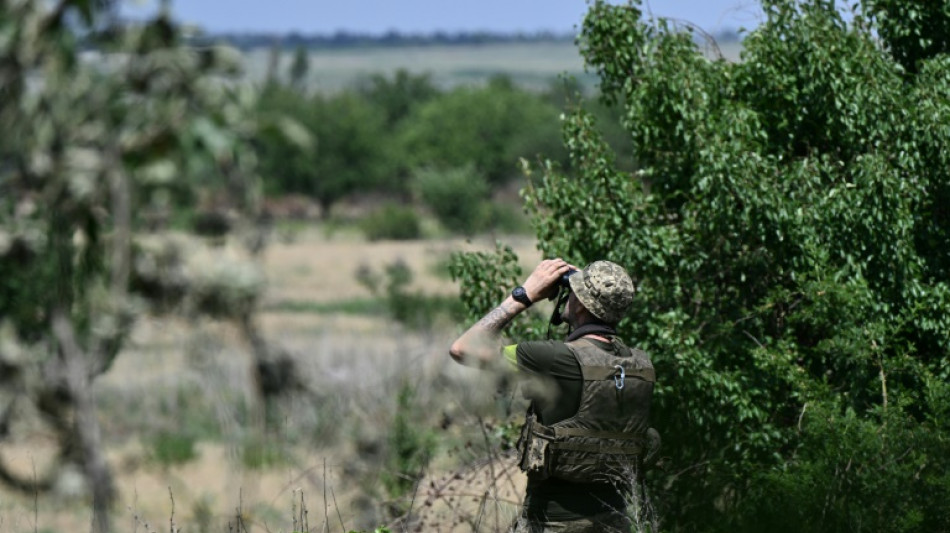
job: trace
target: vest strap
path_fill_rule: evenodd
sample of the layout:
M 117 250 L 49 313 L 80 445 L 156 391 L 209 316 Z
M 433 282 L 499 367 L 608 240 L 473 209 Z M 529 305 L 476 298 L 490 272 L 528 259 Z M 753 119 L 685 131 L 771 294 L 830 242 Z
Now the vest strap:
M 587 366 L 581 365 L 581 369 L 584 381 L 604 381 L 613 380 L 615 376 L 619 376 L 619 372 L 617 368 L 612 366 Z M 656 381 L 654 368 L 642 368 L 640 369 L 634 369 L 626 372 L 626 377 L 636 377 L 652 383 Z
M 565 442 L 554 442 L 549 444 L 552 449 L 569 451 L 592 452 L 601 454 L 622 455 L 640 455 L 642 450 L 641 446 L 624 447 L 610 446 L 604 446 L 596 444 L 588 444 Z M 569 461 L 568 457 L 564 457 L 558 460 Z
M 565 437 L 587 437 L 605 439 L 628 440 L 644 440 L 641 434 L 627 432 L 601 431 L 590 430 L 585 428 L 567 427 L 554 427 L 554 433 L 556 438 Z

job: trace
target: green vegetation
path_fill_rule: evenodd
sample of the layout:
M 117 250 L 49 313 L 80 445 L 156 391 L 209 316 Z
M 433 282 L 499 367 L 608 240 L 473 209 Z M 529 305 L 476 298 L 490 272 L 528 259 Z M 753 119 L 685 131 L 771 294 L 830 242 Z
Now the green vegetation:
M 390 506 L 390 511 L 393 517 L 402 516 L 409 510 L 415 495 L 416 486 L 424 473 L 435 447 L 435 435 L 427 429 L 420 429 L 415 413 L 419 412 L 419 407 L 414 400 L 415 390 L 409 383 L 403 383 L 399 388 L 396 399 L 396 412 L 388 432 L 385 467 L 381 480 Z
M 264 307 L 264 311 L 273 311 L 299 313 L 330 314 L 348 314 L 371 315 L 380 313 L 380 305 L 376 299 L 365 298 L 323 303 L 306 301 L 280 301 Z
M 559 141 L 559 109 L 565 100 L 578 98 L 580 87 L 575 83 L 550 83 L 546 92 L 532 92 L 518 87 L 506 76 L 495 76 L 484 86 L 464 86 L 445 91 L 437 88 L 428 75 L 399 70 L 391 77 L 376 74 L 349 88 L 332 94 L 305 91 L 299 83 L 307 62 L 297 53 L 286 84 L 275 74 L 266 82 L 258 104 L 258 120 L 265 126 L 259 139 L 260 169 L 265 178 L 265 192 L 274 198 L 290 194 L 304 195 L 320 206 L 323 220 L 332 220 L 334 207 L 342 200 L 367 200 L 376 207 L 359 216 L 358 224 L 369 239 L 412 239 L 425 236 L 417 211 L 427 209 L 449 233 L 471 235 L 489 230 L 525 231 L 524 218 L 510 214 L 521 209 L 502 194 L 520 181 L 519 160 L 533 160 L 543 155 L 566 164 L 566 151 Z M 590 107 L 611 122 L 605 106 L 593 103 Z M 619 146 L 626 142 L 621 134 L 613 137 Z
M 195 287 L 171 268 L 141 258 L 138 241 L 173 209 L 193 207 L 203 198 L 215 198 L 228 205 L 234 223 L 255 210 L 258 188 L 250 139 L 255 131 L 252 95 L 227 81 L 236 73 L 235 57 L 220 46 L 195 50 L 182 46 L 180 33 L 163 13 L 132 27 L 118 25 L 118 17 L 107 16 L 108 3 L 68 0 L 54 4 L 39 1 L 5 2 L 0 6 L 0 129 L 4 132 L 0 147 L 0 332 L 4 348 L 0 356 L 3 389 L 17 391 L 14 402 L 34 406 L 33 412 L 53 428 L 58 452 L 48 479 L 24 479 L 0 465 L 5 483 L 26 491 L 49 490 L 59 466 L 78 466 L 91 490 L 94 531 L 110 531 L 109 511 L 116 497 L 112 471 L 104 453 L 92 381 L 111 368 L 138 317 L 146 310 L 165 311 L 166 297 Z M 112 58 L 110 65 L 90 64 L 80 56 L 91 45 Z M 159 456 L 172 461 L 188 456 L 187 445 L 159 446 Z M 256 299 L 255 285 L 239 282 L 238 304 Z M 203 293 L 203 302 L 235 301 L 211 293 L 229 284 L 224 282 Z M 6 429 L 13 403 L 7 398 L 1 408 Z M 156 275 L 143 284 L 142 267 Z M 4 429 L 0 441 L 12 436 Z
M 508 77 L 495 77 L 486 87 L 460 87 L 424 104 L 406 125 L 403 140 L 410 168 L 424 167 L 457 168 L 471 165 L 493 185 L 504 184 L 516 174 L 518 157 L 534 157 L 542 152 L 552 157 L 563 151 L 558 140 L 558 110 L 536 95 L 516 88 Z
M 487 180 L 470 166 L 439 170 L 428 168 L 420 169 L 415 172 L 412 185 L 421 201 L 447 229 L 461 234 L 472 235 L 481 232 L 488 227 L 490 211 L 489 195 L 490 189 Z
M 267 190 L 276 194 L 299 193 L 310 196 L 318 203 L 325 219 L 329 215 L 331 207 L 340 199 L 355 192 L 385 188 L 389 165 L 383 117 L 368 101 L 353 93 L 325 96 L 321 94 L 307 95 L 294 88 L 271 84 L 262 93 L 259 102 L 262 118 L 278 124 L 294 124 L 300 132 L 297 136 L 288 136 L 286 130 L 275 129 L 260 138 L 260 171 L 267 179 Z
M 581 29 L 581 50 L 626 129 L 639 170 L 632 174 L 618 167 L 615 154 L 601 134 L 596 116 L 573 108 L 564 122 L 564 140 L 571 153 L 569 168 L 551 162 L 531 166 L 524 195 L 544 256 L 562 256 L 579 265 L 601 257 L 627 265 L 640 283 L 639 297 L 622 333 L 653 355 L 659 380 L 653 413 L 665 445 L 661 467 L 648 475 L 652 498 L 667 531 L 935 531 L 948 529 L 950 413 L 950 305 L 948 224 L 950 84 L 944 28 L 950 19 L 945 1 L 932 9 L 895 1 L 865 1 L 851 22 L 844 21 L 831 1 L 764 1 L 766 21 L 745 39 L 741 63 L 705 58 L 691 37 L 664 23 L 645 24 L 637 7 L 594 2 Z M 496 254 L 457 257 L 455 269 L 473 319 L 497 304 L 501 293 L 485 295 L 485 287 L 511 287 L 518 278 L 516 257 L 502 247 Z M 545 328 L 541 317 L 514 325 L 510 333 L 516 341 Z
M 414 329 L 425 330 L 440 325 L 439 318 L 456 320 L 462 315 L 462 306 L 456 297 L 426 294 L 420 290 L 410 289 L 414 274 L 402 260 L 385 265 L 381 273 L 366 265 L 362 266 L 355 274 L 356 280 L 381 301 L 391 318 L 397 322 Z
M 359 221 L 359 225 L 368 240 L 372 241 L 383 240 L 410 240 L 422 237 L 422 225 L 417 209 L 410 206 L 386 202 L 377 209 L 367 214 Z
M 301 45 L 286 69 L 278 63 L 259 88 L 240 83 L 233 49 L 191 45 L 162 14 L 135 26 L 120 26 L 105 2 L 25 0 L 0 6 L 0 382 L 0 444 L 32 442 L 18 433 L 37 430 L 50 445 L 50 465 L 30 475 L 0 462 L 0 480 L 37 501 L 69 469 L 85 475 L 97 531 L 108 531 L 116 497 L 107 446 L 135 435 L 145 448 L 121 459 L 132 470 L 141 462 L 165 468 L 200 460 L 198 443 L 230 445 L 239 469 L 295 468 L 299 448 L 330 447 L 353 433 L 360 465 L 343 458 L 334 468 L 362 491 L 357 528 L 409 511 L 426 469 L 440 449 L 433 427 L 469 446 L 473 430 L 488 446 L 510 446 L 510 403 L 394 356 L 391 346 L 336 341 L 335 323 L 294 342 L 295 349 L 328 358 L 300 370 L 289 352 L 269 344 L 255 325 L 265 284 L 257 264 L 228 258 L 237 242 L 247 257 L 261 257 L 260 199 L 304 198 L 318 206 L 325 227 L 360 230 L 370 241 L 525 230 L 528 216 L 542 252 L 581 264 L 603 257 L 628 266 L 639 282 L 639 299 L 621 333 L 652 354 L 660 377 L 654 408 L 665 455 L 646 480 L 652 501 L 667 531 L 944 531 L 950 529 L 950 282 L 950 53 L 948 3 L 865 0 L 847 22 L 829 0 L 765 0 L 766 21 L 745 39 L 739 63 L 709 57 L 693 36 L 664 21 L 645 23 L 637 6 L 592 2 L 579 37 L 580 53 L 601 84 L 595 95 L 581 78 L 552 81 L 550 66 L 464 86 L 392 66 L 388 55 L 350 48 L 388 67 L 335 90 L 314 90 L 321 56 Z M 372 297 L 329 303 L 279 301 L 264 311 L 384 315 L 405 326 L 394 346 L 423 344 L 460 322 L 461 312 L 477 319 L 524 278 L 513 250 L 500 243 L 494 252 L 453 256 L 448 270 L 461 284 L 461 299 L 418 291 L 408 265 L 398 262 L 356 272 Z M 128 342 L 137 321 L 147 314 L 172 316 L 205 336 L 158 348 Z M 94 384 L 130 352 L 144 357 L 134 371 L 162 376 L 132 387 Z M 494 407 L 499 420 L 476 424 L 451 401 L 467 396 Z M 514 340 L 545 337 L 547 317 L 529 314 L 507 331 Z M 210 500 L 190 502 L 198 531 L 220 527 Z M 188 266 L 186 240 L 222 251 L 204 264 Z M 311 211 L 284 205 L 295 221 L 277 220 L 278 232 L 299 233 Z M 486 67 L 444 59 L 456 77 L 485 78 Z M 206 235 L 207 239 L 173 239 L 167 229 Z M 267 323 L 281 332 L 313 325 Z M 529 60 L 511 53 L 505 72 Z M 164 358 L 184 358 L 182 375 Z M 522 204 L 509 199 L 522 185 Z M 101 64 L 84 60 L 93 48 Z
M 196 440 L 193 436 L 177 432 L 161 432 L 153 437 L 151 442 L 153 459 L 163 466 L 168 466 L 187 463 L 197 457 L 197 453 L 195 449 Z

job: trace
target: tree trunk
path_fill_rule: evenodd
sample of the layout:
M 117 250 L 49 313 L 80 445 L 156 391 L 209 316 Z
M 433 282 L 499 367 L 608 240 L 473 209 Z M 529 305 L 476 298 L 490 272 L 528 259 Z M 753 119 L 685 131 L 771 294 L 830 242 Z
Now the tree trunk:
M 75 408 L 74 436 L 79 447 L 83 470 L 93 498 L 93 508 L 92 531 L 96 533 L 108 533 L 111 526 L 109 514 L 114 498 L 114 490 L 111 472 L 102 450 L 100 428 L 96 414 L 95 400 L 91 389 L 90 364 L 85 354 L 76 341 L 73 326 L 61 308 L 53 311 L 53 331 L 60 348 L 66 372 L 65 380 Z

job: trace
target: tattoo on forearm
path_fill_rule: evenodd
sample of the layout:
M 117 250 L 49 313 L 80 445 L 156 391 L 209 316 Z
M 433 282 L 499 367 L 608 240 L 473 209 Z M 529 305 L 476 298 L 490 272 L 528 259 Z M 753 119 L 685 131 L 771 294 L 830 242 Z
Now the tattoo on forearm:
M 499 331 L 512 319 L 513 314 L 504 303 L 487 314 L 477 323 L 479 326 L 489 330 Z

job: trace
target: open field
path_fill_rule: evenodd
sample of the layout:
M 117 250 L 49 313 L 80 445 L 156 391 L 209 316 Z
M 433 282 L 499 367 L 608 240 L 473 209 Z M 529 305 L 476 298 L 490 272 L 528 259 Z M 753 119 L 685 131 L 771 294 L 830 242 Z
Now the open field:
M 448 88 L 462 84 L 482 83 L 494 74 L 507 74 L 518 84 L 537 89 L 544 89 L 562 73 L 574 76 L 588 84 L 593 83 L 593 78 L 584 72 L 583 60 L 574 44 L 569 42 L 539 42 L 535 43 L 488 43 L 480 45 L 374 47 L 311 51 L 308 85 L 318 91 L 333 92 L 347 88 L 374 74 L 390 75 L 401 69 L 416 73 L 429 73 L 437 87 Z M 266 74 L 271 54 L 270 50 L 260 49 L 245 54 L 247 73 L 251 80 L 263 80 Z M 280 59 L 279 72 L 288 73 L 293 56 L 293 52 L 284 52 Z
M 573 76 L 587 88 L 594 88 L 597 81 L 595 74 L 586 71 L 583 59 L 574 43 L 561 41 L 552 42 L 490 43 L 475 45 L 383 47 L 366 47 L 331 50 L 315 50 L 310 52 L 309 87 L 322 92 L 333 92 L 347 88 L 376 73 L 390 76 L 400 68 L 415 73 L 429 73 L 437 87 L 448 88 L 459 85 L 483 83 L 493 75 L 506 74 L 517 84 L 528 89 L 543 90 L 563 75 Z M 270 50 L 260 49 L 245 54 L 247 76 L 254 81 L 263 80 L 267 73 L 271 55 Z M 741 44 L 735 43 L 724 43 L 717 47 L 705 46 L 704 51 L 711 56 L 721 56 L 732 61 L 738 59 Z M 284 52 L 280 57 L 278 72 L 287 74 L 293 57 L 293 52 Z
M 493 413 L 492 384 L 481 374 L 449 362 L 446 348 L 459 326 L 448 324 L 423 330 L 409 330 L 377 312 L 346 311 L 346 302 L 371 300 L 371 294 L 355 280 L 355 271 L 365 265 L 376 268 L 401 259 L 414 271 L 414 288 L 429 294 L 453 295 L 458 288 L 441 272 L 449 252 L 493 248 L 490 241 L 443 240 L 369 243 L 353 235 L 328 236 L 320 230 L 304 229 L 288 242 L 274 242 L 260 260 L 268 283 L 259 320 L 267 341 L 292 356 L 301 386 L 280 401 L 280 421 L 266 429 L 252 382 L 250 352 L 234 325 L 221 321 L 142 318 L 115 364 L 95 385 L 103 431 L 119 497 L 115 512 L 115 532 L 169 531 L 172 522 L 183 531 L 232 531 L 240 524 L 250 532 L 303 530 L 301 508 L 306 507 L 310 531 L 340 531 L 383 524 L 381 479 L 385 478 L 387 439 L 398 409 L 394 400 L 406 383 L 414 390 L 411 418 L 423 433 L 435 435 L 439 443 L 431 455 L 427 478 L 416 489 L 417 519 L 429 521 L 425 531 L 475 531 L 494 531 L 514 514 L 523 481 L 508 459 L 488 456 L 480 419 Z M 79 473 L 60 476 L 59 487 L 50 495 L 16 494 L 0 490 L 0 532 L 87 531 L 90 516 Z M 48 430 L 24 427 L 23 436 L 0 450 L 3 459 L 25 476 L 44 471 L 52 453 Z M 161 440 L 177 434 L 193 437 L 193 451 L 179 460 L 162 460 Z M 504 241 L 516 248 L 526 268 L 539 258 L 531 237 L 513 237 Z M 232 252 L 229 246 L 217 252 L 222 257 Z

